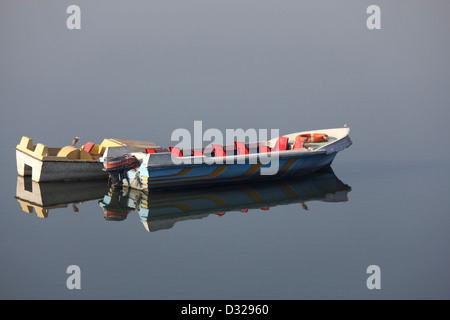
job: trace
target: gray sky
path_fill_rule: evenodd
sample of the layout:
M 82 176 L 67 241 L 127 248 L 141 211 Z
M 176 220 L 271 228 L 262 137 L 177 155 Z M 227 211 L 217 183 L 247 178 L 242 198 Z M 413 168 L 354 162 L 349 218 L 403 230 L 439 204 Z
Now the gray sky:
M 204 128 L 278 128 L 282 134 L 303 130 L 337 127 L 349 122 L 354 146 L 341 156 L 348 160 L 413 159 L 449 157 L 448 149 L 435 154 L 436 149 L 447 145 L 450 92 L 450 19 L 450 3 L 446 1 L 323 1 L 226 0 L 115 1 L 6 1 L 0 3 L 0 103 L 3 114 L 1 121 L 2 135 L 8 147 L 16 145 L 23 134 L 50 145 L 66 144 L 75 136 L 99 142 L 106 137 L 141 139 L 169 145 L 172 131 L 177 128 L 193 129 L 193 120 L 204 120 Z M 370 30 L 366 27 L 367 7 L 375 3 L 381 7 L 381 30 Z M 71 3 L 81 7 L 81 30 L 68 30 L 66 9 Z

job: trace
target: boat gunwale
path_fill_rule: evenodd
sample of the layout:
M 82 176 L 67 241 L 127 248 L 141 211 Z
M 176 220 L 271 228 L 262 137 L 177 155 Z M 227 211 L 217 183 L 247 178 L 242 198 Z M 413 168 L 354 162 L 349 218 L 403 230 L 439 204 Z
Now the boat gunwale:
M 38 157 L 35 155 L 31 153 L 27 152 L 22 149 L 15 147 L 16 151 L 20 152 L 36 160 L 43 162 L 51 162 L 68 163 L 72 162 L 77 163 L 101 163 L 98 159 L 94 159 L 90 160 L 86 159 L 69 159 L 65 157 L 50 156 L 46 156 Z
M 200 165 L 224 165 L 247 164 L 249 163 L 245 161 L 255 160 L 255 157 L 258 163 L 259 158 L 263 158 L 265 160 L 269 160 L 272 158 L 272 154 L 278 154 L 278 159 L 295 158 L 299 158 L 317 155 L 326 154 L 327 152 L 326 148 L 344 139 L 349 136 L 350 128 L 340 128 L 316 130 L 305 131 L 282 135 L 276 138 L 266 141 L 261 141 L 256 143 L 264 143 L 271 146 L 278 138 L 282 136 L 290 138 L 301 134 L 314 133 L 326 133 L 331 131 L 336 132 L 342 131 L 343 133 L 337 136 L 330 136 L 336 139 L 313 150 L 301 149 L 294 149 L 278 151 L 271 151 L 267 153 L 252 153 L 241 155 L 234 155 L 219 157 L 207 156 L 203 155 L 199 156 L 190 156 L 176 157 L 176 159 L 180 159 L 178 163 L 174 163 L 172 158 L 172 162 L 166 163 L 149 164 L 149 158 L 155 154 L 148 154 L 142 159 L 142 163 L 149 168 L 185 167 L 196 167 Z M 195 163 L 195 160 L 200 158 L 202 159 L 202 163 Z M 211 163 L 207 163 L 212 159 L 220 159 Z M 170 154 L 170 151 L 159 154 Z M 209 158 L 208 162 L 204 161 Z

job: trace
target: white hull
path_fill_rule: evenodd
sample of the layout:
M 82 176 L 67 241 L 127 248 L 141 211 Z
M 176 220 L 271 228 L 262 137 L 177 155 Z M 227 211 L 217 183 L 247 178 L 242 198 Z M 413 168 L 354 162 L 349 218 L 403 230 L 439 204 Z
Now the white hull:
M 17 171 L 20 176 L 31 176 L 33 181 L 39 182 L 50 181 L 82 180 L 95 179 L 105 179 L 108 177 L 107 173 L 103 171 L 103 164 L 99 162 L 87 161 L 79 161 L 81 160 L 71 161 L 41 160 L 36 158 L 19 150 L 16 150 Z

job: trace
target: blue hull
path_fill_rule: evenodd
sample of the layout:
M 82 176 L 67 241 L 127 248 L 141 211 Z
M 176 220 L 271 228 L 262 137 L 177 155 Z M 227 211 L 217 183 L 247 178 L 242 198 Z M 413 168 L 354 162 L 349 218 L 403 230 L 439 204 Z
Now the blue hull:
M 158 167 L 152 167 L 142 164 L 136 172 L 132 170 L 128 172 L 128 179 L 134 188 L 143 189 L 179 188 L 197 185 L 239 183 L 260 180 L 271 180 L 289 177 L 307 175 L 326 167 L 330 166 L 337 153 L 331 154 L 319 154 L 297 157 L 280 157 L 278 161 L 278 172 L 272 175 L 262 174 L 262 169 L 270 167 L 271 163 L 263 164 L 260 162 L 255 163 L 231 164 L 194 164 Z

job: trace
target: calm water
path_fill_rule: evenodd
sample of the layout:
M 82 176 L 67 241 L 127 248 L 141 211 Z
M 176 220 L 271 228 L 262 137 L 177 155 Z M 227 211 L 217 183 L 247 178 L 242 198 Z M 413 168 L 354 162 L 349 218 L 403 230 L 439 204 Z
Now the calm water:
M 66 29 L 66 9 L 72 2 L 1 1 L 0 8 L 0 147 L 3 152 L 2 179 L 0 185 L 0 299 L 431 299 L 450 299 L 450 228 L 449 118 L 450 85 L 449 2 L 391 1 L 382 5 L 382 30 L 371 31 L 366 28 L 366 9 L 371 3 L 304 1 L 233 1 L 197 1 L 193 4 L 178 0 L 169 2 L 99 1 L 82 3 L 82 30 Z M 83 143 L 111 137 L 153 141 L 164 146 L 172 145 L 170 135 L 177 127 L 192 130 L 194 120 L 203 120 L 204 129 L 277 128 L 283 134 L 304 130 L 339 127 L 348 122 L 354 144 L 335 158 L 332 173 L 282 184 L 254 185 L 228 189 L 210 189 L 187 194 L 109 195 L 105 185 L 87 184 L 40 186 L 17 178 L 14 148 L 23 134 L 50 146 L 65 146 L 77 135 Z M 78 265 L 81 269 L 81 290 L 67 290 L 67 266 Z M 372 264 L 381 268 L 381 290 L 368 290 L 366 268 Z
M 332 173 L 286 182 L 300 197 L 296 198 L 274 194 L 279 186 L 249 185 L 223 190 L 205 190 L 185 195 L 161 194 L 148 197 L 155 202 L 148 217 L 141 201 L 140 211 L 133 210 L 137 193 L 128 198 L 121 196 L 110 201 L 104 184 L 83 183 L 82 190 L 75 184 L 59 185 L 55 191 L 51 185 L 25 184 L 18 179 L 18 195 L 25 198 L 32 190 L 50 204 L 44 218 L 38 204 L 31 213 L 24 212 L 15 196 L 16 177 L 9 173 L 2 197 L 1 249 L 2 298 L 175 299 L 241 299 L 368 298 L 449 298 L 449 270 L 450 260 L 447 248 L 449 241 L 448 227 L 450 223 L 449 200 L 445 195 L 449 185 L 444 163 L 388 163 L 365 165 L 350 165 L 337 161 L 334 172 L 342 183 L 337 182 Z M 272 199 L 271 203 L 244 200 L 245 206 L 238 206 L 229 211 L 211 201 L 211 194 L 233 204 L 238 194 L 253 191 Z M 82 273 L 82 290 L 67 290 L 66 285 L 66 267 L 73 264 L 80 266 Z M 368 290 L 366 286 L 366 267 L 374 264 L 381 267 L 382 290 Z M 206 210 L 179 210 L 180 203 L 190 204 L 192 209 L 204 206 L 206 200 L 210 207 Z M 100 205 L 106 199 L 110 206 L 107 215 Z M 74 196 L 71 202 L 62 198 Z M 76 202 L 77 214 L 72 204 Z M 244 213 L 240 209 L 250 209 Z

